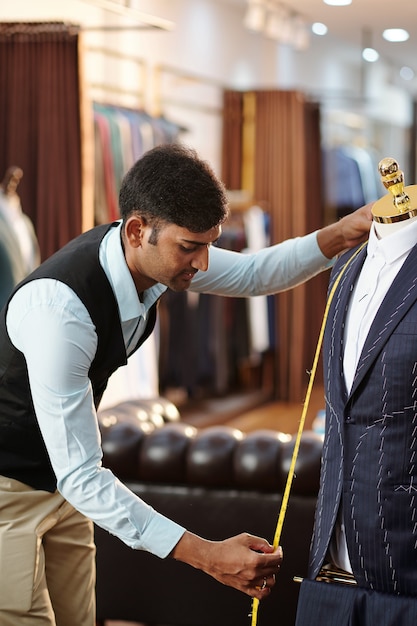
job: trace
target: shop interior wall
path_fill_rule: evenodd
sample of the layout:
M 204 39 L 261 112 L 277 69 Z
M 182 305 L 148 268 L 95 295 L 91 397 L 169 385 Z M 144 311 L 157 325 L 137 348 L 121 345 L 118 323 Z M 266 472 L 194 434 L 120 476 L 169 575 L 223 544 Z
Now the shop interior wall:
M 82 30 L 83 66 L 87 106 L 95 101 L 146 110 L 150 115 L 162 115 L 182 127 L 181 139 L 198 150 L 202 157 L 208 160 L 220 176 L 222 166 L 222 110 L 224 90 L 298 90 L 320 106 L 323 147 L 327 147 L 345 143 L 369 148 L 377 160 L 386 156 L 395 156 L 406 173 L 406 181 L 416 174 L 409 169 L 410 155 L 409 135 L 413 114 L 412 96 L 391 83 L 389 68 L 382 63 L 364 68 L 359 53 L 330 38 L 313 38 L 308 51 L 298 51 L 245 29 L 243 24 L 244 4 L 224 0 L 132 0 L 131 7 L 172 21 L 176 27 L 169 31 L 136 29 L 132 16 L 123 17 L 82 0 L 16 0 L 0 4 L 0 21 L 65 21 L 81 25 Z M 84 221 L 85 228 L 92 225 L 92 213 Z M 326 216 L 327 220 L 335 218 L 330 209 Z
M 396 156 L 407 171 L 408 148 L 404 134 L 412 121 L 412 99 L 407 93 L 391 83 L 391 69 L 382 63 L 362 65 L 360 53 L 331 38 L 312 37 L 308 51 L 297 51 L 246 29 L 243 24 L 244 4 L 227 0 L 132 0 L 131 7 L 173 22 L 175 26 L 173 31 L 143 30 L 129 30 L 134 24 L 133 18 L 125 18 L 82 0 L 15 0 L 11 3 L 0 3 L 0 21 L 63 20 L 79 24 L 85 29 L 84 38 L 86 49 L 86 77 L 88 82 L 110 87 L 90 91 L 92 97 L 134 107 L 141 106 L 151 113 L 163 113 L 187 129 L 182 140 L 192 145 L 221 172 L 221 89 L 296 89 L 321 102 L 323 113 L 323 133 L 327 142 L 340 140 L 340 125 L 349 127 L 349 114 L 357 115 L 361 125 L 360 136 L 382 156 Z M 173 71 L 168 82 L 166 74 L 161 92 L 160 67 Z M 141 61 L 141 72 L 134 71 L 128 58 Z M 108 51 L 120 54 L 119 63 L 109 57 Z M 332 114 L 339 113 L 339 127 L 335 129 Z M 88 49 L 103 50 L 103 55 L 88 54 Z M 113 26 L 125 26 L 127 30 L 109 31 Z M 353 137 L 357 141 L 357 127 Z

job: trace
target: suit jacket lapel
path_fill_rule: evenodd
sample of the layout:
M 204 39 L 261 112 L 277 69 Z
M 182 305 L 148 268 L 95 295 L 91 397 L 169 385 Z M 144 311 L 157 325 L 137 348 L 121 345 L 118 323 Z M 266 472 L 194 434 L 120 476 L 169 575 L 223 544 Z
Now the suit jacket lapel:
M 387 293 L 372 324 L 364 345 L 357 368 L 351 391 L 351 395 L 356 389 L 377 357 L 392 333 L 417 299 L 417 245 L 411 251 Z
M 357 255 L 355 259 L 350 260 L 355 251 L 347 253 L 349 256 L 338 272 L 336 270 L 333 282 L 337 279 L 341 272 L 343 272 L 340 282 L 333 297 L 328 316 L 327 327 L 327 332 L 331 345 L 330 349 L 332 354 L 332 362 L 338 370 L 329 372 L 333 380 L 333 384 L 336 384 L 336 393 L 347 397 L 347 391 L 343 382 L 344 380 L 342 373 L 343 353 L 343 334 L 340 338 L 340 333 L 344 326 L 349 303 L 356 280 L 362 268 L 366 255 L 366 246 Z M 331 282 L 330 289 L 333 287 Z

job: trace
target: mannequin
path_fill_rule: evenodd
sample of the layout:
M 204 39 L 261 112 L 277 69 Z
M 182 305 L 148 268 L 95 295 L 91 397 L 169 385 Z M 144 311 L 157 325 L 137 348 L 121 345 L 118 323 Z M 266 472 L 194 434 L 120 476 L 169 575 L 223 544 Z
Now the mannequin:
M 23 171 L 20 167 L 16 166 L 10 166 L 6 171 L 3 179 L 1 183 L 2 188 L 4 193 L 9 196 L 13 196 L 17 194 L 16 190 L 23 176 Z
M 3 306 L 16 284 L 26 276 L 24 261 L 20 251 L 18 242 L 7 212 L 3 210 L 2 205 L 7 202 L 4 195 L 6 189 L 9 183 L 7 182 L 6 177 L 1 185 L 0 190 L 0 308 Z
M 24 275 L 22 278 L 26 276 L 38 266 L 40 262 L 40 252 L 38 242 L 32 222 L 30 219 L 22 210 L 20 199 L 17 192 L 17 188 L 23 176 L 23 170 L 17 166 L 10 166 L 6 171 L 3 179 L 0 185 L 0 212 L 11 227 L 14 233 L 19 251 L 22 259 L 24 270 Z
M 329 309 L 323 346 L 324 384 L 326 399 L 326 424 L 322 469 L 309 567 L 309 580 L 304 580 L 300 592 L 296 626 L 414 626 L 417 622 L 417 528 L 415 524 L 414 501 L 417 489 L 417 442 L 415 435 L 417 424 L 416 386 L 417 340 L 417 285 L 415 268 L 417 261 L 417 187 L 404 187 L 403 175 L 394 159 L 384 159 L 379 165 L 382 182 L 390 193 L 372 206 L 373 228 L 367 246 L 347 265 L 348 253 L 337 262 L 332 272 L 331 283 L 343 272 Z M 339 582 L 323 583 L 329 570 L 337 573 Z

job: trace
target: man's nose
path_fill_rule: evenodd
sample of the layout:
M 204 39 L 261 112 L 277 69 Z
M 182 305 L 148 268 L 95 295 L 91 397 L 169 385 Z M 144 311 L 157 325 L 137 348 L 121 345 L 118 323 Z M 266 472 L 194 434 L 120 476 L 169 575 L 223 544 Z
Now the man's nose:
M 207 271 L 208 267 L 209 259 L 209 254 L 208 247 L 202 246 L 196 253 L 193 258 L 192 263 L 192 267 L 201 271 Z

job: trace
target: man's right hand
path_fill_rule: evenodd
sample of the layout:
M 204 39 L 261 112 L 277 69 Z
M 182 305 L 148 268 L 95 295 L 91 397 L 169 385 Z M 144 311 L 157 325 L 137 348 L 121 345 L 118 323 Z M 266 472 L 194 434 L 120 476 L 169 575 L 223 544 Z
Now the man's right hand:
M 331 258 L 347 249 L 354 247 L 368 239 L 370 228 L 372 224 L 372 214 L 371 210 L 374 203 L 370 203 L 347 215 L 334 223 L 319 230 L 317 234 L 317 239 L 320 249 L 326 257 Z
M 271 588 L 275 583 L 275 577 L 279 571 L 283 556 L 281 546 L 276 549 L 264 539 L 245 533 L 220 541 L 208 541 L 191 533 L 186 532 L 171 553 L 172 557 L 204 571 L 220 582 L 245 593 L 253 598 L 261 599 L 269 595 Z

